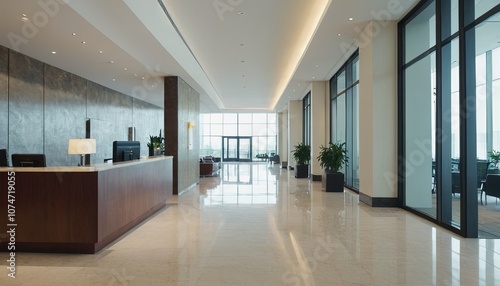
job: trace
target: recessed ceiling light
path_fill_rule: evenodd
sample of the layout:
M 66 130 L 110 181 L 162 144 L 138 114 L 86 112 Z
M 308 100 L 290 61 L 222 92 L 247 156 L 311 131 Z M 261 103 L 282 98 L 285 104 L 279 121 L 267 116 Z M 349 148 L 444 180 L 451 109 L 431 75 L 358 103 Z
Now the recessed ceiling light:
M 124 70 L 127 71 L 128 70 L 125 66 Z
M 101 50 L 100 49 L 99 54 L 103 54 L 103 51 Z
M 293 90 L 294 93 L 296 90 Z
M 316 67 L 319 67 L 319 65 L 316 65 Z
M 238 11 L 237 13 L 238 15 L 242 15 L 245 13 L 242 11 Z
M 142 80 L 146 79 L 144 78 L 146 77 L 142 77 Z
M 339 34 L 338 32 L 338 36 L 341 36 L 340 32 Z
M 314 75 L 312 78 L 313 79 L 315 79 Z
M 53 51 L 50 53 L 55 54 L 56 54 L 56 51 Z
M 114 61 L 112 60 L 108 62 L 111 64 L 114 64 Z
M 23 13 L 22 16 L 24 17 L 28 17 L 26 16 L 28 15 Z
M 113 77 L 112 81 L 116 81 L 115 77 L 114 79 Z
M 21 20 L 25 22 L 29 21 L 29 18 L 25 17 L 22 17 Z
M 80 42 L 83 44 L 86 44 L 86 42 L 84 41 Z
M 76 36 L 77 35 L 74 31 L 72 34 L 72 36 Z
M 351 17 L 347 20 L 352 21 L 354 19 Z
M 135 76 L 137 76 L 136 72 L 134 75 Z

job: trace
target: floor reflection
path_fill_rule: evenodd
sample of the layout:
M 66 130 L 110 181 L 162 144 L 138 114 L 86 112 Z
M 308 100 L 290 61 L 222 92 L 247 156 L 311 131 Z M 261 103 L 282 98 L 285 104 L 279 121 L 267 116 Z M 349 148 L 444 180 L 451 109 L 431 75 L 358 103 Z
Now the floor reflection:
M 225 165 L 220 177 L 200 178 L 200 185 L 174 197 L 168 206 L 95 255 L 48 254 L 40 253 L 16 253 L 18 272 L 16 279 L 8 279 L 6 270 L 0 274 L 0 285 L 217 285 L 445 285 L 500 285 L 500 240 L 486 239 L 465 239 L 422 218 L 399 208 L 373 208 L 359 202 L 358 195 L 347 190 L 343 193 L 327 193 L 321 190 L 321 182 L 313 182 L 307 179 L 295 179 L 292 171 L 262 163 L 240 164 Z M 6 269 L 8 256 L 0 264 Z
M 242 163 L 236 162 L 234 163 L 223 163 L 219 178 L 204 178 L 212 187 L 206 192 L 206 196 L 202 197 L 202 204 L 207 206 L 214 205 L 229 205 L 233 204 L 238 205 L 269 204 L 277 204 L 277 194 L 278 186 L 276 166 L 265 163 Z M 217 181 L 217 185 L 212 184 Z

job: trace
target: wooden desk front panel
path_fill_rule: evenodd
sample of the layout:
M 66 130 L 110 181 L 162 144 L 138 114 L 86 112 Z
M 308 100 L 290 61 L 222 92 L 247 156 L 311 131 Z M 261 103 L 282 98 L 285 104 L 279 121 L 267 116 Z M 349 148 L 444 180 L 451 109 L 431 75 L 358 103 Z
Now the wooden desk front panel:
M 123 230 L 131 228 L 129 225 L 132 221 L 134 225 L 159 209 L 164 206 L 167 200 L 172 194 L 172 159 L 165 159 L 143 164 L 130 166 L 125 168 L 111 169 L 99 172 L 98 185 L 99 185 L 98 204 L 98 219 L 99 223 L 98 232 L 98 240 L 100 241 L 115 233 L 118 230 Z M 149 214 L 144 218 L 145 213 Z M 166 170 L 166 173 L 160 170 Z
M 16 243 L 33 242 L 56 243 L 88 243 L 95 242 L 97 238 L 97 231 L 94 226 L 97 222 L 97 172 L 77 173 L 30 173 L 16 172 L 15 177 L 15 197 L 16 239 Z M 1 208 L 0 221 L 1 241 L 5 242 L 3 238 L 7 228 L 7 172 L 1 172 L 0 179 L 1 193 L 0 204 Z

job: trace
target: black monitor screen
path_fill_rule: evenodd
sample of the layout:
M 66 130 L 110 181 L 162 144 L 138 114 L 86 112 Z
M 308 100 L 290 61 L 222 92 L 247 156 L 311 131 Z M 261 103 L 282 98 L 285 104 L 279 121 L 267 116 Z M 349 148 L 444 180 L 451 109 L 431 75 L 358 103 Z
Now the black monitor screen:
M 8 157 L 7 150 L 5 149 L 0 149 L 0 167 L 8 167 Z
M 43 154 L 12 154 L 12 163 L 13 167 L 46 167 L 46 162 L 45 155 Z
M 140 158 L 140 142 L 138 141 L 114 141 L 113 144 L 113 162 L 119 162 L 123 161 L 136 160 Z

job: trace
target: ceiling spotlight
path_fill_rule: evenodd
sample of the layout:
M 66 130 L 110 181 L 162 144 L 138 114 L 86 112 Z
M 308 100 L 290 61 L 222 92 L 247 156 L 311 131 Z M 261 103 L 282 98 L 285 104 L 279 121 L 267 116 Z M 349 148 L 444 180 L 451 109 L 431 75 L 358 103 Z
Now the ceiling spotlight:
M 350 21 L 352 21 L 354 19 L 351 17 L 347 19 Z
M 27 17 L 27 15 L 23 13 L 22 15 L 23 17 Z
M 53 51 L 50 53 L 55 54 L 56 54 L 56 51 Z
M 99 54 L 103 54 L 103 51 L 101 50 L 100 49 Z
M 341 34 L 339 33 L 336 35 L 341 36 Z
M 134 76 L 137 76 L 136 72 L 135 74 L 134 72 Z
M 108 62 L 111 64 L 114 64 L 114 61 L 112 60 Z
M 115 77 L 114 79 L 113 77 L 112 81 L 116 81 Z
M 86 42 L 84 41 L 80 42 L 83 44 L 86 44 Z
M 245 13 L 242 11 L 238 11 L 237 13 L 238 15 L 242 15 Z
M 146 77 L 142 77 L 142 80 L 146 79 L 144 78 Z
M 25 17 L 22 17 L 21 20 L 25 22 L 29 21 L 29 18 Z
M 128 70 L 125 66 L 124 70 L 127 71 Z
M 319 65 L 316 65 L 316 67 L 319 67 Z
M 313 79 L 315 79 L 314 75 L 312 78 Z
M 77 35 L 74 31 L 72 34 L 72 36 L 76 36 Z

